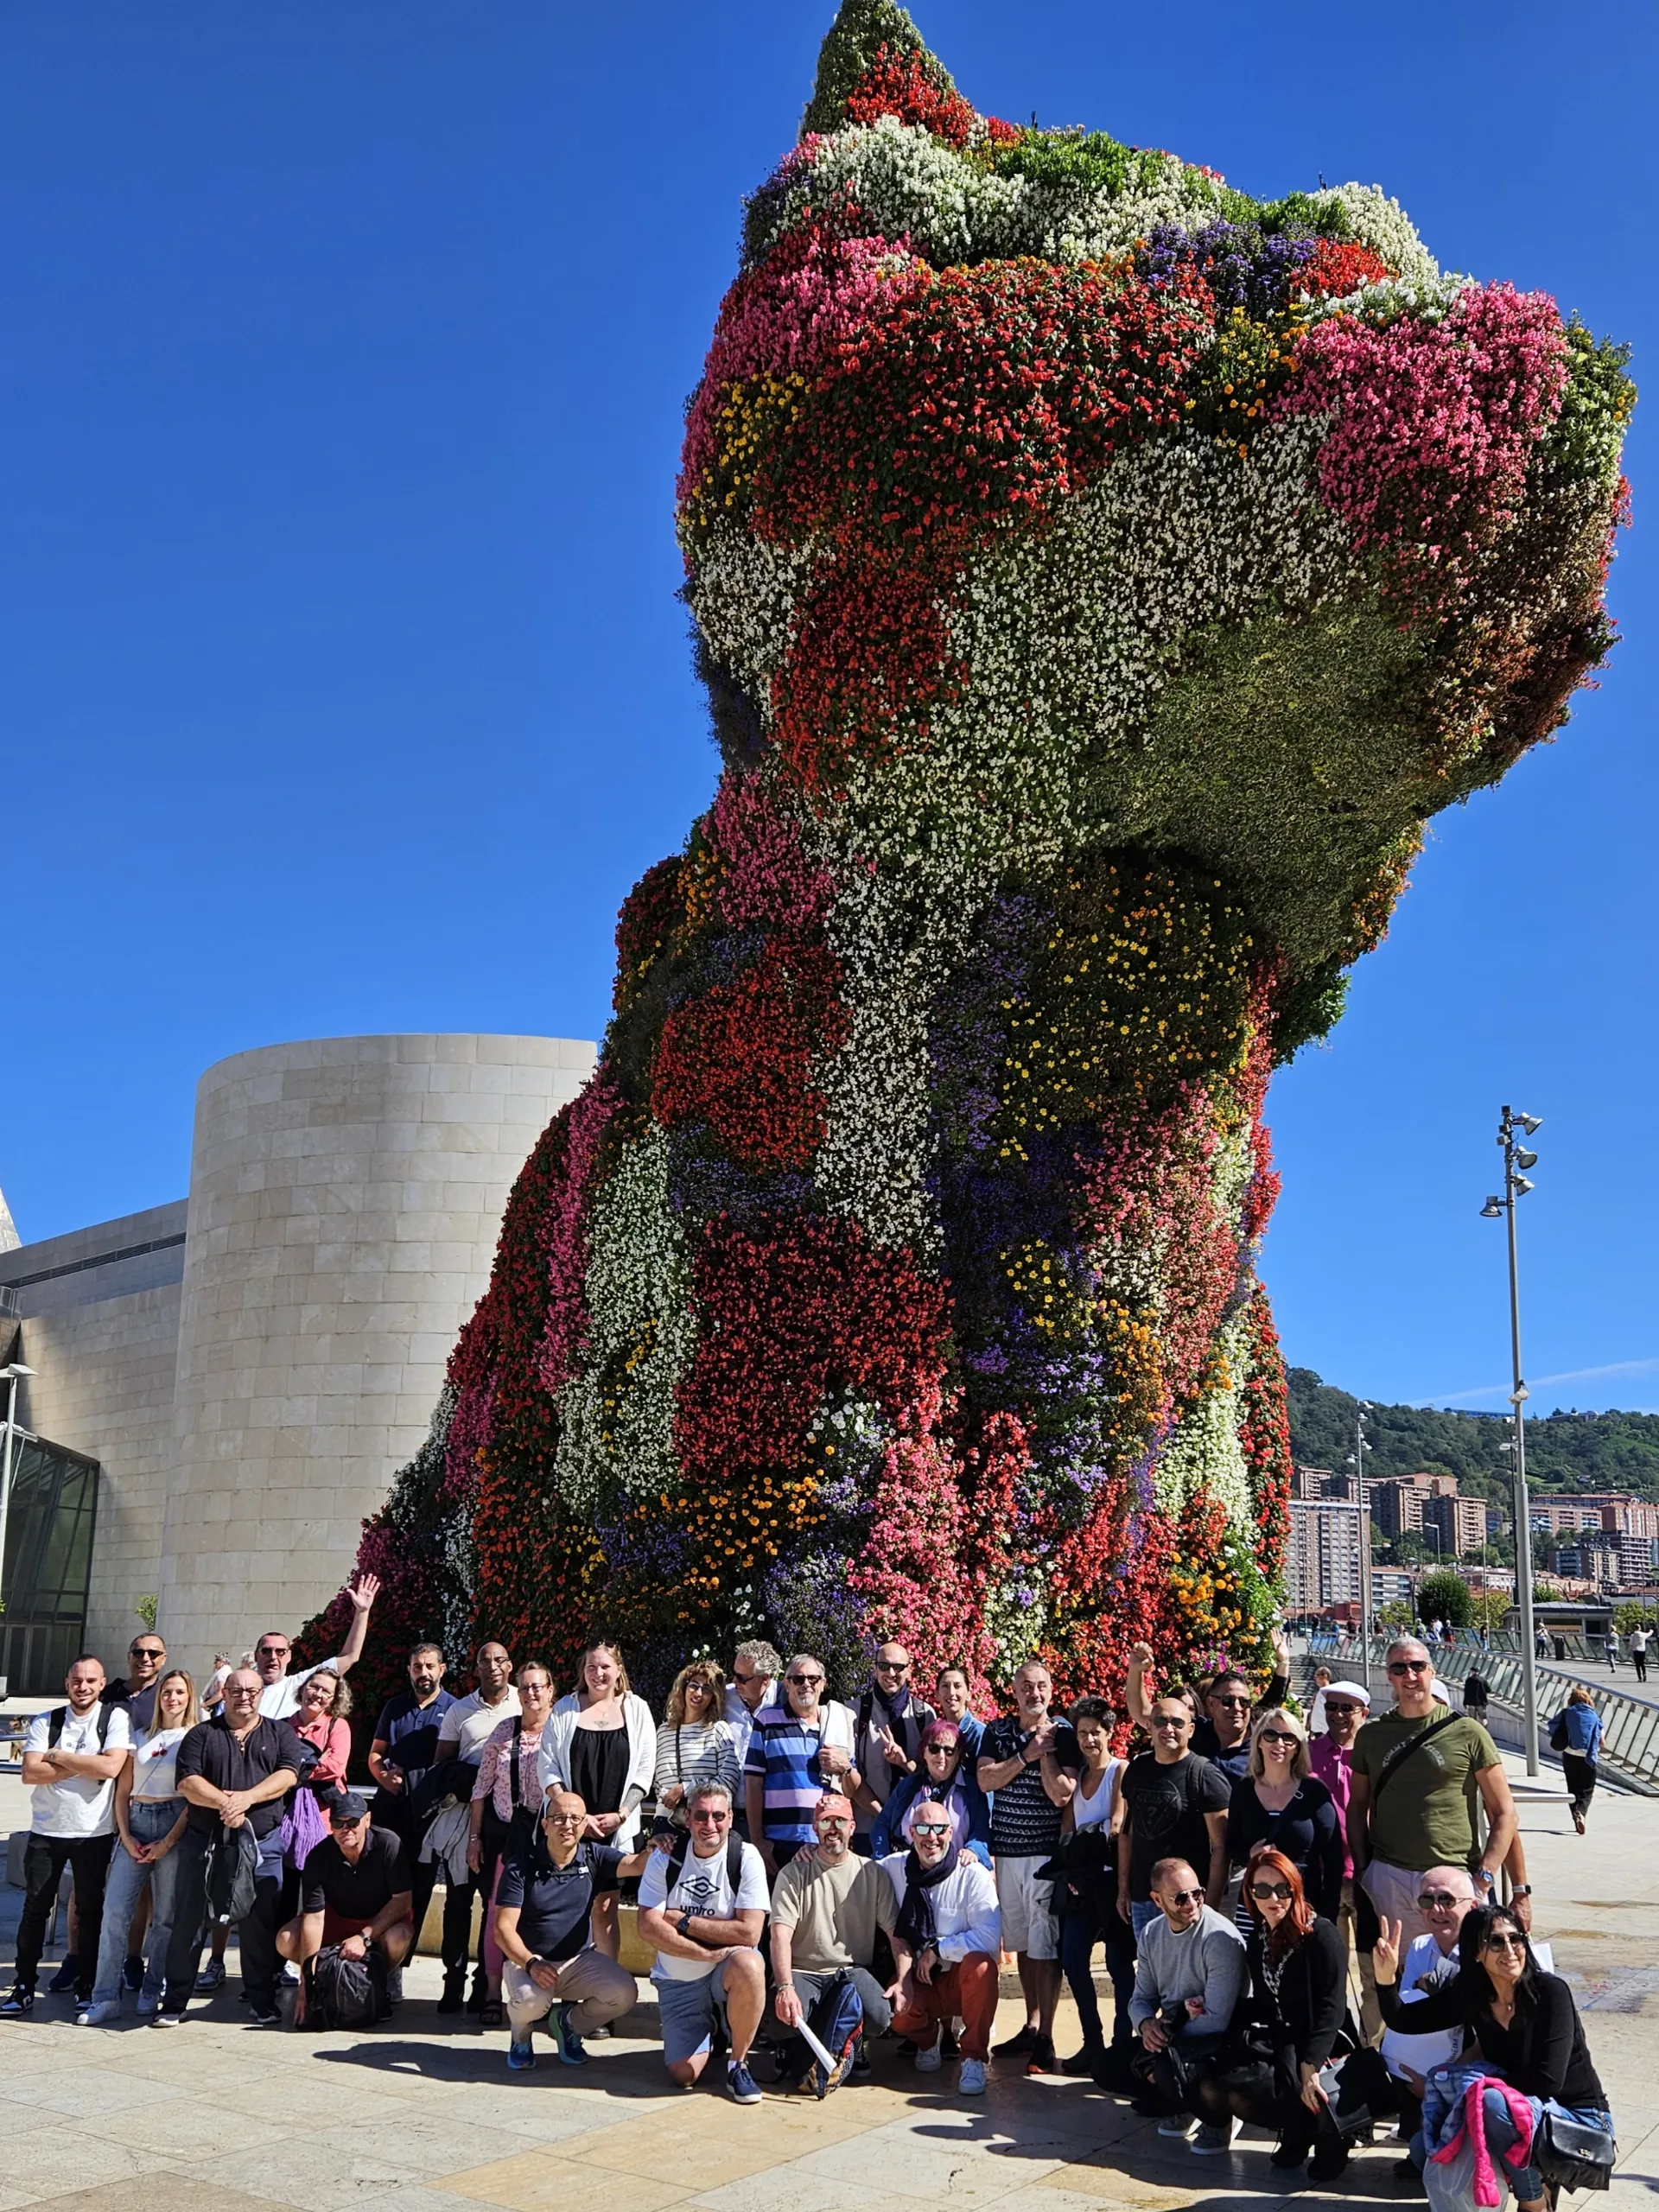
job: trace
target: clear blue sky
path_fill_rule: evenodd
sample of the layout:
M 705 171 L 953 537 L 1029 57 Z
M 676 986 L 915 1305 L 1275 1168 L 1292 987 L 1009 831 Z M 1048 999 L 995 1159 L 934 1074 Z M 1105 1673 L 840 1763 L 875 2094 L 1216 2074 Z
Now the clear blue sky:
M 228 1052 L 299 1035 L 442 1029 L 597 1035 L 607 1013 L 615 906 L 709 797 L 716 764 L 689 668 L 671 512 L 681 412 L 732 265 L 740 201 L 792 137 L 830 0 L 576 7 L 563 0 L 327 0 L 268 8 L 25 0 L 0 16 L 0 747 L 7 988 L 0 1087 L 0 1183 L 30 1240 L 182 1193 L 195 1077 Z M 1653 401 L 1627 449 L 1637 509 L 1613 582 L 1627 640 L 1561 740 L 1438 828 L 1384 949 L 1361 969 L 1335 1041 L 1277 1078 L 1270 1105 L 1287 1189 L 1264 1257 L 1289 1357 L 1368 1395 L 1497 1405 L 1507 1359 L 1500 1230 L 1476 1217 L 1497 1159 L 1491 1128 L 1506 1096 L 1546 1118 L 1526 1226 L 1529 1368 L 1563 1379 L 1535 1402 L 1659 1407 L 1659 1300 L 1655 1297 L 1654 523 L 1643 493 Z M 1652 359 L 1654 17 L 1627 3 L 1247 7 L 1192 0 L 1178 16 L 1115 0 L 922 0 L 918 20 L 976 104 L 1014 118 L 1089 124 L 1210 163 L 1258 194 L 1357 177 L 1397 194 L 1445 265 L 1541 287 Z

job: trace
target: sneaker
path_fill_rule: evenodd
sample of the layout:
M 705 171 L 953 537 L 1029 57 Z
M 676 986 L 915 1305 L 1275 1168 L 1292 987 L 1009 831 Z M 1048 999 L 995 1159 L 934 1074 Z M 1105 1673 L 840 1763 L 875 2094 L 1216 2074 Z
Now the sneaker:
M 1160 2137 L 1185 2140 L 1192 2134 L 1195 2123 L 1192 2115 L 1181 2112 L 1164 2117 L 1159 2121 L 1156 2132 Z
M 33 2013 L 35 1999 L 35 1993 L 33 1987 L 18 1985 L 15 1986 L 0 2004 L 0 2018 L 26 2018 Z
M 466 2000 L 466 2011 L 474 2013 L 480 2012 L 489 1995 L 487 1980 L 484 1969 L 480 1967 L 475 1968 L 471 1988 Z
M 987 2069 L 984 2062 L 968 2056 L 962 2061 L 958 2080 L 959 2093 L 967 2095 L 977 2095 L 984 2094 L 987 2085 Z
M 522 2071 L 533 2069 L 537 2063 L 532 2042 L 529 2037 L 522 2041 L 515 2040 L 511 2043 L 507 2056 L 507 2065 L 510 2070 Z
M 153 2029 L 162 2030 L 175 2028 L 184 2024 L 184 2015 L 181 2012 L 170 2012 L 159 2010 L 149 2024 Z
M 1058 2069 L 1063 2075 L 1074 2078 L 1091 2078 L 1096 2076 L 1104 2056 L 1103 2046 L 1097 2043 L 1085 2043 L 1082 2049 L 1072 2056 L 1060 2063 Z
M 1225 2124 L 1202 2124 L 1188 2146 L 1194 2154 L 1205 2156 L 1225 2155 L 1230 2152 L 1238 2132 L 1238 2122 L 1230 2119 Z
M 249 2002 L 250 2024 L 262 2029 L 277 2026 L 282 2024 L 282 2013 L 276 2005 L 268 2001 Z
M 226 1967 L 223 1959 L 210 1958 L 209 1961 L 197 1974 L 194 1986 L 197 1994 L 210 1994 L 223 1987 L 226 1979 Z
M 1027 2054 L 1025 2072 L 1030 2076 L 1057 2071 L 1054 2047 L 1052 2037 L 1046 2035 L 1038 2035 L 1033 2037 Z
M 1028 2051 L 1038 2039 L 1037 2031 L 1027 2024 L 1023 2026 L 1013 2036 L 995 2045 L 995 2054 L 999 2056 L 1021 2055 Z
M 568 2025 L 569 2005 L 554 2005 L 547 2017 L 545 2031 L 559 2060 L 565 2064 L 575 2066 L 588 2063 L 588 2056 L 582 2037 Z
M 280 1990 L 283 1989 L 296 1988 L 300 1986 L 299 1978 L 289 1966 L 284 1965 L 276 1977 L 276 1986 Z
M 1583 1812 L 1578 1807 L 1573 1807 L 1571 1815 L 1575 1830 L 1578 1834 L 1582 1835 L 1586 1833 L 1586 1822 Z
M 162 2000 L 160 1993 L 140 1993 L 136 2010 L 138 2018 L 153 2019 L 159 2012 Z
M 1133 2098 L 1138 2094 L 1139 2088 L 1128 2059 L 1119 2052 L 1107 2050 L 1096 2068 L 1093 2078 L 1097 2088 L 1107 2094 Z
M 464 2010 L 466 1993 L 466 1971 L 464 1967 L 446 1970 L 442 1989 L 435 2008 L 440 2014 L 458 2014 Z
M 76 2025 L 96 2027 L 105 2025 L 119 2018 L 122 2008 L 118 1999 L 85 2005 L 78 2011 Z
M 746 2062 L 734 2059 L 728 2062 L 727 2069 L 727 2091 L 733 2101 L 742 2105 L 755 2105 L 763 2101 L 762 2092 L 755 2082 Z
M 941 2039 L 937 2034 L 932 2043 L 925 2046 L 918 2045 L 916 2050 L 914 2063 L 918 2072 L 931 2072 L 938 2070 L 942 2065 Z
M 872 2063 L 866 2037 L 861 2033 L 854 2043 L 850 2071 L 854 2078 L 866 2080 L 871 2075 Z
M 140 1992 L 143 1984 L 144 1964 L 141 1955 L 129 1953 L 125 1957 L 123 1967 L 123 1988 L 129 1993 Z
M 56 1974 L 46 1986 L 47 1993 L 53 1994 L 70 1993 L 75 1990 L 79 1971 L 79 1962 L 76 1954 L 67 1954 Z

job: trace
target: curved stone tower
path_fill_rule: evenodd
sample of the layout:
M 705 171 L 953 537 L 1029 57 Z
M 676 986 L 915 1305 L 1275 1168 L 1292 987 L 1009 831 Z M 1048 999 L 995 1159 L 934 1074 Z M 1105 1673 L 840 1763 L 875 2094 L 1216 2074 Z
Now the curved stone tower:
M 594 1081 L 537 1144 L 509 1206 L 492 1287 L 460 1341 L 430 1436 L 369 1532 L 364 1556 L 393 1578 L 397 1628 L 486 1629 L 562 1656 L 602 1624 L 646 1683 L 753 1629 L 822 1652 L 844 1684 L 877 1632 L 994 1680 L 1036 1647 L 1067 1689 L 1118 1681 L 1126 1643 L 1147 1635 L 1174 1665 L 1254 1657 L 1275 1599 L 1289 1473 L 1282 1369 L 1254 1259 L 1276 1189 L 1262 1109 L 1271 1069 L 1337 1018 L 1345 968 L 1378 940 L 1429 817 L 1489 783 L 1566 718 L 1567 696 L 1610 643 L 1601 592 L 1622 503 L 1623 359 L 1538 295 L 1443 275 L 1397 203 L 1358 183 L 1261 201 L 1200 165 L 1091 132 L 1019 128 L 974 110 L 893 0 L 844 0 L 798 143 L 749 201 L 741 258 L 688 418 L 677 516 L 698 658 L 725 766 L 714 804 L 623 907 L 613 1019 Z
M 207 1070 L 197 1091 L 175 1402 L 176 1460 L 165 1508 L 159 1621 L 181 1662 L 200 1668 L 217 1648 L 239 1651 L 264 1627 L 299 1620 L 332 1596 L 365 1520 L 385 1503 L 388 1476 L 420 1442 L 456 1335 L 487 1277 L 505 1200 L 527 1147 L 591 1073 L 592 1046 L 543 1037 L 373 1036 L 300 1042 L 241 1052 Z

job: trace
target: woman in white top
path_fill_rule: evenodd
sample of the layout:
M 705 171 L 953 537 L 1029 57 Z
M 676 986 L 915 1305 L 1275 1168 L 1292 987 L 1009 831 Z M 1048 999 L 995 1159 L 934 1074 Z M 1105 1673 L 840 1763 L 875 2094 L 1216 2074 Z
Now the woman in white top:
M 182 1669 L 164 1672 L 156 1687 L 153 1728 L 132 1750 L 117 1780 L 114 1803 L 118 1838 L 106 1882 L 94 1989 L 82 2024 L 100 2026 L 118 2018 L 129 1929 L 140 1897 L 148 1885 L 151 1895 L 148 1961 L 137 2005 L 140 2017 L 154 2017 L 160 2009 L 171 1927 L 178 1863 L 173 1851 L 184 1830 L 188 1807 L 175 1787 L 177 1747 L 197 1719 L 197 1700 L 192 1677 Z
M 1110 1754 L 1113 1708 L 1099 1697 L 1078 1700 L 1068 1714 L 1084 1761 L 1073 1796 L 1063 1812 L 1061 1857 L 1066 1877 L 1055 1884 L 1054 1904 L 1061 1915 L 1061 1961 L 1077 2005 L 1084 2040 L 1082 2050 L 1061 2064 L 1064 2074 L 1096 2076 L 1107 2058 L 1090 1963 L 1095 1943 L 1103 1938 L 1115 1995 L 1116 2027 L 1122 2029 L 1123 2069 L 1129 2056 L 1128 2010 L 1134 1980 L 1134 1945 L 1115 1907 L 1116 1849 L 1127 1810 L 1120 1783 L 1127 1762 Z
M 543 1789 L 556 1786 L 581 1796 L 588 1810 L 582 1834 L 627 1853 L 634 1847 L 639 1827 L 639 1809 L 651 1789 L 656 1767 L 656 1728 L 649 1706 L 630 1690 L 623 1655 L 616 1645 L 600 1640 L 582 1653 L 576 1684 L 557 1704 L 542 1739 L 540 1770 Z M 607 1891 L 596 1897 L 591 1916 L 594 1946 L 614 1961 L 620 1946 L 616 1892 Z
M 657 1732 L 655 1770 L 652 1792 L 658 1807 L 681 1829 L 686 1826 L 685 1803 L 689 1792 L 702 1783 L 716 1783 L 729 1791 L 735 1804 L 741 1783 L 734 1732 L 721 1716 L 725 1684 L 722 1671 L 714 1661 L 696 1661 L 684 1667 L 676 1677 L 667 1701 L 664 1720 Z

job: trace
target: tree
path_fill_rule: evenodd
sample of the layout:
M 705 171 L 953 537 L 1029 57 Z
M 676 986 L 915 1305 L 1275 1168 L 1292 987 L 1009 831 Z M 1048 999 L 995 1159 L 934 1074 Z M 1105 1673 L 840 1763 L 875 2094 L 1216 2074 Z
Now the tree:
M 1507 1593 L 1498 1591 L 1471 1593 L 1470 1624 L 1489 1637 L 1503 1629 L 1511 1602 Z
M 1473 1598 L 1465 1580 L 1448 1570 L 1427 1575 L 1420 1585 L 1417 1599 L 1418 1617 L 1425 1621 L 1445 1620 L 1458 1627 L 1470 1625 L 1473 1612 Z
M 1378 1618 L 1385 1630 L 1408 1632 L 1414 1630 L 1416 1625 L 1416 1616 L 1414 1607 L 1406 1600 L 1394 1599 L 1384 1604 L 1379 1608 Z
M 1621 1603 L 1613 1612 L 1613 1625 L 1622 1634 L 1627 1635 L 1633 1628 L 1641 1627 L 1651 1629 L 1659 1624 L 1659 1616 L 1655 1608 L 1632 1599 Z

